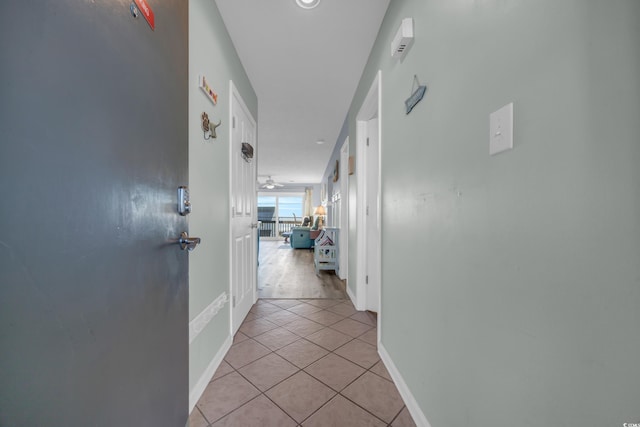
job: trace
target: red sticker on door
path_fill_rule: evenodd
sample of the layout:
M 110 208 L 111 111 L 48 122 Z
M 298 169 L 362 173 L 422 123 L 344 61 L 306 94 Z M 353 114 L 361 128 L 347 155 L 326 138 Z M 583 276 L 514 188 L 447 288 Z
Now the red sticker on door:
M 150 26 L 153 31 L 155 28 L 155 21 L 154 14 L 152 10 L 148 4 L 146 0 L 135 0 L 135 2 L 139 9 L 141 10 L 144 17 Z

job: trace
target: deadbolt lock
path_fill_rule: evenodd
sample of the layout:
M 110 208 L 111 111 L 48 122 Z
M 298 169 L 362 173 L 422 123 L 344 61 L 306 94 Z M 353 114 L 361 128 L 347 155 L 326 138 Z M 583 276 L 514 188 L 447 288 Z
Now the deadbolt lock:
M 180 186 L 178 189 L 178 211 L 180 215 L 185 216 L 190 213 L 192 208 L 190 201 L 189 191 L 188 187 L 184 186 Z

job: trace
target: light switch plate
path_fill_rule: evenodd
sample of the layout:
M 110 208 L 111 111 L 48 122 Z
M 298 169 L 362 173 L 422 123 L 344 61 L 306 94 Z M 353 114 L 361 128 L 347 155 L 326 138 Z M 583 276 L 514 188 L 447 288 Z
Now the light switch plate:
M 510 103 L 490 114 L 490 156 L 513 148 L 513 103 Z

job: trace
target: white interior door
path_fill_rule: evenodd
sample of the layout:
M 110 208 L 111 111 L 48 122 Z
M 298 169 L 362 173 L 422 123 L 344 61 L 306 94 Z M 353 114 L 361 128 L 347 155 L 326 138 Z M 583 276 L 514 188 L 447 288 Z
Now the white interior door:
M 366 244 L 367 249 L 366 264 L 366 284 L 367 288 L 366 309 L 371 311 L 378 312 L 380 303 L 380 238 L 379 203 L 380 199 L 379 190 L 379 150 L 378 118 L 373 118 L 367 122 L 366 167 Z
M 352 211 L 355 211 L 356 251 L 358 255 L 356 262 L 356 309 L 361 310 L 371 310 L 378 313 L 378 322 L 381 322 L 381 253 L 380 234 L 381 230 L 380 211 L 380 144 L 381 90 L 382 74 L 379 70 L 356 117 L 357 130 L 356 139 L 356 156 L 357 160 L 356 175 L 357 188 L 355 206 L 351 206 Z M 381 328 L 377 328 L 380 335 Z
M 232 82 L 231 84 L 231 122 L 232 126 L 230 147 L 231 151 L 231 289 L 231 331 L 234 335 L 256 300 L 257 252 L 256 183 L 257 178 L 256 173 L 256 123 Z M 253 147 L 254 157 L 249 159 L 242 155 L 242 143 L 250 143 Z

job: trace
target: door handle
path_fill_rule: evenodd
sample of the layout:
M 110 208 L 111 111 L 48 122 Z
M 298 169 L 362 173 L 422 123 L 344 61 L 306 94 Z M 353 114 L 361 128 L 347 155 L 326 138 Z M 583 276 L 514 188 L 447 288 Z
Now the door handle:
M 201 243 L 201 239 L 197 237 L 189 237 L 187 233 L 188 232 L 182 232 L 178 241 L 178 242 L 180 246 L 181 250 L 185 250 L 192 251 L 196 248 L 197 245 Z
M 252 229 L 258 228 L 258 223 L 252 223 L 251 226 Z

